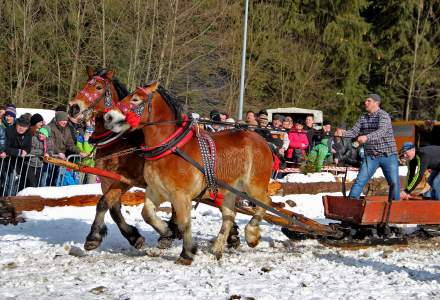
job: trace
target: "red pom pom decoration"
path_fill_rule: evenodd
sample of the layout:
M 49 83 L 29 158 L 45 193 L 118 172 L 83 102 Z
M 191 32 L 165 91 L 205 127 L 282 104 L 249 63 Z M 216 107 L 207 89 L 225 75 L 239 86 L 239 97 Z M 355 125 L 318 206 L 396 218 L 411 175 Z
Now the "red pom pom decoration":
M 139 126 L 140 122 L 140 117 L 135 114 L 136 113 L 129 111 L 131 112 L 127 112 L 126 116 L 126 120 L 128 124 L 129 124 L 131 128 L 137 128 Z

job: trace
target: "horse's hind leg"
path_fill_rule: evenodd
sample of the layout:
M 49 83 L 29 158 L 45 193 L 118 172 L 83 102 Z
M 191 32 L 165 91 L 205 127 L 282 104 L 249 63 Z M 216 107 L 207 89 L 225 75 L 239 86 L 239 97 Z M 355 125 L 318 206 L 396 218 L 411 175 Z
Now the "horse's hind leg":
M 174 234 L 169 228 L 167 223 L 157 216 L 156 211 L 157 205 L 146 195 L 148 194 L 146 191 L 144 206 L 142 210 L 142 216 L 146 223 L 150 225 L 159 233 L 160 237 L 158 241 L 158 247 L 162 249 L 168 248 L 171 246 Z
M 246 226 L 245 229 L 245 236 L 247 244 L 252 248 L 257 246 L 261 237 L 260 232 L 259 225 L 264 217 L 266 211 L 264 208 L 257 206 L 256 211 L 254 215 Z M 248 192 L 249 195 L 261 201 L 267 205 L 270 205 L 271 200 L 267 194 L 266 190 L 260 191 L 255 187 L 253 189 L 249 189 Z
M 120 231 L 130 244 L 137 249 L 141 249 L 144 244 L 144 238 L 139 232 L 136 227 L 127 224 L 121 212 L 121 203 L 116 201 L 110 209 L 110 214 L 112 218 L 117 225 Z
M 220 231 L 214 244 L 212 247 L 212 252 L 218 260 L 222 257 L 225 245 L 232 227 L 234 223 L 236 213 L 235 212 L 235 195 L 226 192 L 221 209 L 222 215 L 222 225 Z

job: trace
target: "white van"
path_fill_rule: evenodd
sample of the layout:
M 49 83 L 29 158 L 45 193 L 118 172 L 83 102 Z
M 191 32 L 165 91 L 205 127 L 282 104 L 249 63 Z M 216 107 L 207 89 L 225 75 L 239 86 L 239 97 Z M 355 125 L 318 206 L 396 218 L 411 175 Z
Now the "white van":
M 313 115 L 314 117 L 315 124 L 320 125 L 322 124 L 323 120 L 323 112 L 319 110 L 308 109 L 292 107 L 289 107 L 285 108 L 281 108 L 267 109 L 268 117 L 270 123 L 272 120 L 273 115 L 278 114 L 282 115 L 285 117 L 290 116 L 294 121 L 297 119 L 301 119 L 304 121 L 307 116 L 309 115 Z

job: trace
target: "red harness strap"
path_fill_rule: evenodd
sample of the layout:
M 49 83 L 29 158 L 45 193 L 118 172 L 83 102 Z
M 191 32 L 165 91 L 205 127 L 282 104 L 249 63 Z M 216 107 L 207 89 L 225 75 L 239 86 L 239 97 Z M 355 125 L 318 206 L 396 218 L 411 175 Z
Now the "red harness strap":
M 190 129 L 192 130 L 189 130 L 185 137 L 182 138 L 180 142 L 179 142 L 173 147 L 153 157 L 144 157 L 145 159 L 150 161 L 157 160 L 174 152 L 175 149 L 178 148 L 182 147 L 184 145 L 193 137 L 194 133 L 194 128 Z M 141 151 L 146 151 L 144 152 L 152 151 L 158 148 L 172 140 L 181 135 L 188 123 L 188 117 L 185 115 L 183 115 L 183 119 L 181 127 L 178 128 L 174 133 L 159 144 L 155 146 L 151 147 L 149 147 L 141 146 Z

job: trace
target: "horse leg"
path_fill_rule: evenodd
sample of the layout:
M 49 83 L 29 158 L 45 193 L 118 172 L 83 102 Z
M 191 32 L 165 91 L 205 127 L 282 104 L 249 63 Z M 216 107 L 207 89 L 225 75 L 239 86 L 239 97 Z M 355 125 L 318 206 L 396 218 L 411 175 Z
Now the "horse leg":
M 193 244 L 191 226 L 191 215 L 192 203 L 191 199 L 187 199 L 176 197 L 174 203 L 173 201 L 173 206 L 176 212 L 176 223 L 178 227 L 179 231 L 183 232 L 183 242 L 182 251 L 179 257 L 176 262 L 177 264 L 188 265 L 192 264 L 192 262 L 197 251 L 197 246 Z
M 180 231 L 177 224 L 176 223 L 176 213 L 174 208 L 172 206 L 172 215 L 170 219 L 167 223 L 169 228 L 172 232 L 173 233 L 172 238 L 172 239 L 176 239 L 180 240 L 183 239 L 183 232 Z
M 141 249 L 144 244 L 144 238 L 139 232 L 136 227 L 127 224 L 121 212 L 121 204 L 118 200 L 118 202 L 114 203 L 110 209 L 110 214 L 112 218 L 117 225 L 119 229 L 123 236 L 127 239 L 130 244 L 137 249 Z
M 222 217 L 222 226 L 215 242 L 212 248 L 212 252 L 217 259 L 219 259 L 222 257 L 225 245 L 232 227 L 234 223 L 236 213 L 235 210 L 235 195 L 230 193 L 226 193 L 221 209 Z
M 107 230 L 106 226 L 104 222 L 104 217 L 108 209 L 109 209 L 108 204 L 106 199 L 106 195 L 103 195 L 99 200 L 96 207 L 96 212 L 94 221 L 91 227 L 90 232 L 86 238 L 86 241 L 84 245 L 84 250 L 93 250 L 97 248 L 101 244 L 103 237 L 107 234 Z
M 158 241 L 158 247 L 162 249 L 168 248 L 171 246 L 174 234 L 170 229 L 167 223 L 157 216 L 156 211 L 157 205 L 148 197 L 148 193 L 146 191 L 144 206 L 142 210 L 142 216 L 146 223 L 150 225 L 159 233 L 160 237 Z
M 257 246 L 261 238 L 259 226 L 260 223 L 264 217 L 266 211 L 264 208 L 257 206 L 256 211 L 254 215 L 246 226 L 245 229 L 245 238 L 248 245 L 253 248 Z M 267 194 L 266 190 L 258 191 L 258 188 L 254 186 L 253 189 L 248 189 L 248 194 L 252 197 L 257 199 L 261 201 L 267 205 L 271 205 L 271 200 Z

